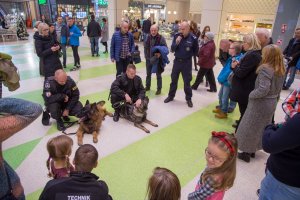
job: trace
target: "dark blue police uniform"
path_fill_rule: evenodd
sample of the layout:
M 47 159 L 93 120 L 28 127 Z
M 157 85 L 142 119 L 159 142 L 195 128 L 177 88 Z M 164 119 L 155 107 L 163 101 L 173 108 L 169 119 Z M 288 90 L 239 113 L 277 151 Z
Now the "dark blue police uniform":
M 190 101 L 192 97 L 192 90 L 190 84 L 190 83 L 192 79 L 192 57 L 198 53 L 199 47 L 197 37 L 190 33 L 185 37 L 180 33 L 179 33 L 174 36 L 171 47 L 171 52 L 175 52 L 175 56 L 174 63 L 171 75 L 171 82 L 168 97 L 169 98 L 173 99 L 175 96 L 177 88 L 179 75 L 182 73 L 182 75 L 184 83 L 184 90 L 186 97 L 186 101 Z M 183 36 L 180 42 L 177 46 L 176 44 L 176 40 L 178 36 Z

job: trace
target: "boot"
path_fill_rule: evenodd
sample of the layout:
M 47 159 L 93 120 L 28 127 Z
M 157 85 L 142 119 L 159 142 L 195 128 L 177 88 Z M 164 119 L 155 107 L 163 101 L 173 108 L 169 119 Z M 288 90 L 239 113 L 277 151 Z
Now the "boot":
M 42 120 L 42 124 L 45 126 L 49 126 L 50 124 L 50 114 L 45 110 L 43 111 Z
M 238 153 L 238 158 L 248 163 L 250 162 L 250 154 L 246 152 L 241 152 L 243 153 Z
M 66 129 L 62 120 L 63 119 L 58 119 L 57 122 L 57 129 L 60 131 L 64 131 Z
M 223 119 L 227 119 L 227 113 L 224 113 L 224 112 L 220 110 L 220 112 L 215 115 L 216 118 Z
M 119 120 L 120 115 L 119 111 L 115 110 L 115 112 L 113 116 L 113 120 L 114 122 L 118 122 Z
M 219 106 L 218 108 L 216 107 L 217 108 L 212 111 L 214 113 L 218 113 L 222 112 Z
M 156 93 L 154 94 L 156 95 L 160 95 L 161 93 L 161 89 L 157 89 Z

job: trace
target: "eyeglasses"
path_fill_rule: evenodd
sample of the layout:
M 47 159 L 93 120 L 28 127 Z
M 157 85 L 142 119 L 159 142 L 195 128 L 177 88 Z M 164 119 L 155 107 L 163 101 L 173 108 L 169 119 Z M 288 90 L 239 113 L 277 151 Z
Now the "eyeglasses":
M 207 158 L 213 158 L 211 159 L 215 162 L 221 163 L 226 161 L 226 158 L 220 158 L 212 154 L 208 149 L 207 147 L 205 150 L 205 154 Z

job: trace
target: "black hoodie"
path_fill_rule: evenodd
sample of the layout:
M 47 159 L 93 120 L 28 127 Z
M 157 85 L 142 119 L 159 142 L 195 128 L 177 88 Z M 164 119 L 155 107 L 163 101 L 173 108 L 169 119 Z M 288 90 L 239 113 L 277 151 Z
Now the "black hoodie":
M 51 49 L 54 45 L 58 45 L 53 39 L 51 36 L 42 36 L 37 32 L 36 32 L 33 37 L 35 40 L 35 47 L 38 57 L 43 58 L 45 77 L 46 78 L 47 77 L 54 76 L 55 71 L 58 69 L 62 69 L 62 65 L 60 60 L 59 58 L 58 51 L 53 52 Z

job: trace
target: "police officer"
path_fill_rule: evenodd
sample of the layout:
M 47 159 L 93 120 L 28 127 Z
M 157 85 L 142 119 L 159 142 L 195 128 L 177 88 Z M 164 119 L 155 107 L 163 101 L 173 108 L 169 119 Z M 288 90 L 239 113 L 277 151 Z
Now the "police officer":
M 127 67 L 126 72 L 118 76 L 114 82 L 112 83 L 110 93 L 112 106 L 114 107 L 115 111 L 113 118 L 113 119 L 116 123 L 119 119 L 121 109 L 122 108 L 116 105 L 116 104 L 121 101 L 126 101 L 126 102 L 131 104 L 135 104 L 136 107 L 140 107 L 141 103 L 141 102 L 145 97 L 145 89 L 142 83 L 142 79 L 138 76 L 136 74 L 136 68 L 134 64 L 129 64 Z
M 175 56 L 174 63 L 171 75 L 171 81 L 170 88 L 168 96 L 164 101 L 166 103 L 173 101 L 176 93 L 178 82 L 179 74 L 181 73 L 183 78 L 184 84 L 184 89 L 186 97 L 185 97 L 189 108 L 194 106 L 191 100 L 192 96 L 192 90 L 190 84 L 192 77 L 192 57 L 197 54 L 199 49 L 198 44 L 197 38 L 190 32 L 190 27 L 187 21 L 183 21 L 180 26 L 180 33 L 175 35 L 171 46 L 171 52 L 175 52 Z
M 43 91 L 43 95 L 45 103 L 46 109 L 51 115 L 51 117 L 57 121 L 57 130 L 61 131 L 65 130 L 63 120 L 68 121 L 70 120 L 68 116 L 77 116 L 81 110 L 83 106 L 79 100 L 80 93 L 74 81 L 71 77 L 67 76 L 66 72 L 61 69 L 55 71 L 55 77 L 50 77 L 45 80 Z M 49 120 L 47 123 L 43 122 L 44 125 L 49 124 Z

